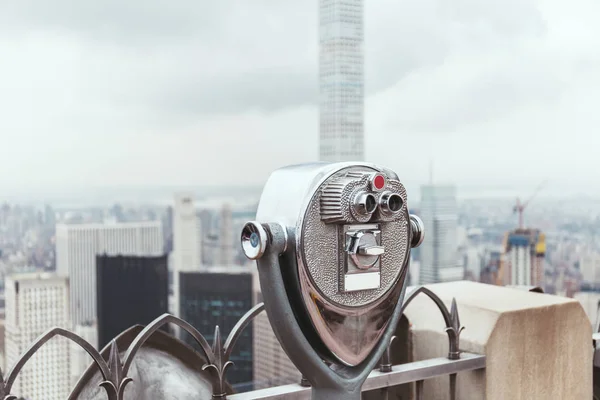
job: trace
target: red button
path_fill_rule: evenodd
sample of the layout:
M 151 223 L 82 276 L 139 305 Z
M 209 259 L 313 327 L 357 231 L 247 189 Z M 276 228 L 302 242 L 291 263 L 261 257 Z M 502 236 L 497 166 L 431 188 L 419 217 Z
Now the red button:
M 378 190 L 382 189 L 384 187 L 385 183 L 385 178 L 381 175 L 376 175 L 373 181 L 374 187 Z

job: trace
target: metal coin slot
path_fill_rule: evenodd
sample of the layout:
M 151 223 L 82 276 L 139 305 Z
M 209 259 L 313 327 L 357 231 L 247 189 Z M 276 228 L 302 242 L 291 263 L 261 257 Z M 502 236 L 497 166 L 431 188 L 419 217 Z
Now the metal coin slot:
M 380 288 L 380 261 L 381 257 L 385 252 L 385 248 L 380 244 L 380 240 L 381 231 L 375 223 L 371 225 L 355 226 L 347 226 L 346 237 L 346 255 L 345 266 L 341 280 L 341 289 L 345 292 Z

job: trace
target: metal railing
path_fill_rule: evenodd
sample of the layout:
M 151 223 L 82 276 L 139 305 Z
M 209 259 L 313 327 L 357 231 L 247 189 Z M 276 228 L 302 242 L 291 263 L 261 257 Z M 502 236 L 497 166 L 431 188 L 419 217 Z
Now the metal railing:
M 0 373 L 0 400 L 14 400 L 18 398 L 11 394 L 15 380 L 29 359 L 52 338 L 61 336 L 77 344 L 89 354 L 98 368 L 102 378 L 100 386 L 105 390 L 108 400 L 123 400 L 124 390 L 132 380 L 128 375 L 134 358 L 140 349 L 156 331 L 167 324 L 172 324 L 189 333 L 197 344 L 206 361 L 200 368 L 205 372 L 212 388 L 212 399 L 244 400 L 249 399 L 305 399 L 310 397 L 309 383 L 303 380 L 303 384 L 287 385 L 227 396 L 226 370 L 233 365 L 230 359 L 234 347 L 241 334 L 254 318 L 264 310 L 264 306 L 261 302 L 247 312 L 238 322 L 223 342 L 217 325 L 212 345 L 189 323 L 170 314 L 164 314 L 145 327 L 135 338 L 121 357 L 115 340 L 111 341 L 108 361 L 90 344 L 78 335 L 61 328 L 54 328 L 41 335 L 20 357 L 5 377 Z M 453 299 L 450 311 L 437 295 L 425 287 L 418 287 L 407 296 L 402 306 L 402 312 L 420 293 L 428 296 L 437 306 L 443 317 L 449 344 L 448 355 L 444 357 L 407 363 L 393 366 L 391 362 L 391 351 L 394 337 L 390 342 L 381 360 L 379 370 L 372 371 L 363 387 L 363 391 L 381 390 L 381 398 L 387 398 L 389 388 L 400 385 L 415 382 L 417 400 L 421 400 L 423 395 L 423 382 L 428 379 L 440 376 L 449 376 L 449 391 L 451 400 L 456 398 L 456 377 L 458 372 L 477 370 L 485 368 L 486 356 L 460 352 L 460 335 L 464 328 L 461 326 L 456 301 Z
M 593 400 L 600 400 L 600 327 L 599 325 L 597 333 L 593 333 L 592 337 L 593 349 Z
M 363 392 L 375 390 L 379 390 L 381 394 L 380 399 L 387 399 L 390 388 L 409 383 L 416 383 L 416 400 L 423 400 L 423 384 L 425 380 L 441 376 L 450 376 L 450 395 L 452 399 L 456 398 L 456 390 L 455 379 L 457 373 L 476 370 L 485 368 L 486 356 L 469 353 L 462 353 L 460 359 L 453 360 L 443 357 L 407 363 L 393 366 L 389 372 L 383 372 L 377 369 L 371 373 L 363 386 Z M 267 400 L 284 399 L 288 400 L 310 399 L 311 388 L 298 384 L 292 384 L 227 396 L 229 400 L 245 400 L 256 399 Z
M 380 364 L 379 370 L 373 370 L 363 386 L 363 392 L 379 390 L 381 399 L 388 399 L 390 388 L 405 384 L 415 383 L 415 390 L 416 400 L 423 400 L 423 386 L 425 380 L 442 376 L 449 376 L 449 391 L 450 399 L 455 400 L 457 391 L 456 384 L 456 377 L 459 372 L 463 372 L 484 369 L 486 365 L 486 355 L 460 352 L 460 334 L 464 329 L 460 322 L 456 301 L 453 299 L 450 311 L 436 294 L 426 287 L 418 287 L 407 296 L 402 307 L 403 313 L 409 304 L 420 294 L 426 295 L 437 305 L 446 325 L 445 331 L 448 335 L 449 349 L 447 356 L 395 365 L 391 364 L 391 350 L 396 337 L 392 337 Z M 231 400 L 243 400 L 258 399 L 263 400 L 288 399 L 293 400 L 310 399 L 311 390 L 307 381 L 303 380 L 303 384 L 291 384 L 227 396 Z

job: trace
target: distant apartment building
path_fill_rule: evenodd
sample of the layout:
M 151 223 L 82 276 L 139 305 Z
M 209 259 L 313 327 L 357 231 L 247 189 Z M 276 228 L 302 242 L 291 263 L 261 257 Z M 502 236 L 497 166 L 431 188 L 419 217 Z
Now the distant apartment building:
M 219 326 L 223 342 L 244 314 L 252 308 L 253 286 L 252 273 L 248 268 L 229 266 L 206 267 L 201 271 L 180 272 L 181 291 L 180 298 L 181 317 L 197 329 L 211 344 L 214 338 L 215 326 Z M 242 333 L 234 347 L 231 359 L 236 366 L 227 370 L 227 379 L 237 391 L 247 391 L 253 388 L 253 375 L 252 371 L 253 363 L 253 333 L 252 326 L 248 326 Z M 193 346 L 195 342 L 186 334 L 183 339 Z
M 202 265 L 201 244 L 202 238 L 200 221 L 197 214 L 194 197 L 193 193 L 180 193 L 175 195 L 173 211 L 173 250 L 172 254 L 173 294 L 174 298 L 171 304 L 175 305 L 175 309 L 170 310 L 175 316 L 181 316 L 181 311 L 179 307 L 180 302 L 178 297 L 180 292 L 179 272 L 190 271 L 199 271 Z
M 160 221 L 137 222 L 102 224 L 59 224 L 56 228 L 56 237 L 57 271 L 60 275 L 69 277 L 70 281 L 71 313 L 73 325 L 82 325 L 95 321 L 97 316 L 96 297 L 96 256 L 100 254 L 115 255 L 156 256 L 163 254 L 163 229 Z
M 464 250 L 465 279 L 477 282 L 479 282 L 481 275 L 483 258 L 482 249 L 476 246 L 470 246 Z
M 299 383 L 301 378 L 301 374 L 284 351 L 274 333 L 266 313 L 264 312 L 255 317 L 253 324 L 253 373 L 255 389 L 260 389 L 295 383 Z M 263 301 L 261 290 L 256 269 L 252 270 L 253 278 L 254 302 L 259 303 Z
M 505 239 L 503 260 L 501 268 L 502 272 L 498 276 L 500 284 L 511 285 L 539 286 L 544 287 L 544 262 L 546 249 L 545 236 L 539 229 L 520 228 L 507 233 Z
M 598 331 L 600 322 L 600 292 L 577 292 L 572 296 L 575 300 L 579 301 L 587 315 L 590 320 L 594 332 Z
M 114 338 L 127 329 L 137 324 L 146 325 L 163 314 L 168 312 L 168 280 L 167 255 L 142 257 L 136 256 L 118 256 L 98 255 L 97 260 L 96 277 L 97 287 L 97 314 L 98 342 L 99 348 L 103 348 Z
M 420 275 L 420 261 L 415 261 L 411 253 L 410 265 L 409 263 L 408 280 L 408 285 L 411 286 L 417 286 L 419 285 Z
M 421 187 L 421 196 L 420 215 L 425 227 L 426 237 L 421 247 L 420 284 L 427 284 L 460 280 L 464 278 L 464 268 L 459 261 L 457 241 L 457 227 L 458 213 L 455 187 L 448 185 L 426 185 Z
M 69 311 L 69 286 L 67 278 L 49 274 L 33 274 L 13 275 L 7 278 L 5 290 L 6 296 L 6 313 L 5 340 L 7 364 L 12 367 L 33 341 L 50 328 L 57 327 L 70 330 Z M 16 380 L 11 393 L 25 399 L 38 400 L 67 398 L 70 388 L 70 349 L 69 342 L 63 338 L 55 338 L 43 345 L 26 364 Z
M 600 289 L 600 253 L 593 251 L 588 251 L 583 253 L 579 261 L 579 269 L 581 273 L 582 286 L 588 289 Z
M 482 266 L 479 280 L 481 283 L 492 284 L 497 284 L 498 280 L 498 274 L 501 268 L 502 258 L 503 260 L 504 249 L 500 246 L 486 246 L 482 258 Z
M 221 207 L 219 222 L 218 255 L 219 253 L 217 264 L 225 266 L 232 265 L 234 264 L 235 253 L 234 244 L 232 209 L 230 203 L 226 203 Z

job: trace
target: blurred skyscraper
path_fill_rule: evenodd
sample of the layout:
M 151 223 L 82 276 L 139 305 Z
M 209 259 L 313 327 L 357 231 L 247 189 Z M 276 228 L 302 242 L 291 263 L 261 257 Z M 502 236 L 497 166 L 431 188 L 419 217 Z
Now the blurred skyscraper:
M 359 161 L 364 159 L 364 67 L 363 44 L 363 0 L 320 0 L 320 73 L 320 161 Z
M 546 247 L 545 242 L 545 236 L 539 229 L 528 229 L 520 228 L 507 233 L 505 240 L 505 252 L 501 266 L 501 271 L 498 277 L 500 280 L 499 284 L 512 285 L 540 286 L 544 289 L 544 263 Z
M 219 327 L 222 341 L 224 340 L 245 313 L 252 307 L 253 291 L 253 280 L 251 270 L 243 267 L 235 267 L 229 266 L 206 267 L 201 271 L 181 272 L 181 291 L 180 302 L 181 318 L 188 322 L 204 335 L 208 342 L 212 344 L 215 334 L 215 326 Z M 252 327 L 248 326 L 242 332 L 230 357 L 236 366 L 227 370 L 227 379 L 234 387 L 235 391 L 243 391 L 252 390 L 253 386 L 252 362 L 253 358 L 253 332 Z M 192 346 L 196 346 L 195 340 L 188 334 L 181 338 Z
M 99 348 L 103 348 L 114 338 L 127 329 L 137 324 L 146 325 L 163 314 L 168 312 L 168 282 L 167 255 L 149 257 L 129 256 L 116 256 L 98 255 L 97 260 L 97 310 L 98 344 Z
M 233 232 L 232 209 L 230 203 L 226 203 L 221 207 L 219 226 L 219 252 L 218 265 L 227 266 L 233 265 L 234 261 L 234 245 Z
M 160 221 L 105 224 L 58 224 L 56 230 L 57 271 L 60 275 L 70 277 L 71 316 L 74 325 L 81 325 L 95 321 L 97 317 L 96 298 L 96 256 L 100 254 L 117 255 L 155 256 L 163 254 L 163 233 L 162 226 Z
M 31 344 L 39 336 L 49 329 L 55 327 L 70 329 L 69 314 L 69 286 L 67 278 L 49 274 L 32 274 L 13 275 L 6 280 L 6 323 L 5 338 L 7 365 L 14 366 L 19 357 Z M 52 340 L 39 349 L 24 367 L 16 381 L 11 393 L 26 399 L 66 399 L 70 391 L 69 342 L 63 338 Z
M 579 265 L 579 269 L 581 273 L 581 283 L 582 289 L 600 291 L 600 254 L 597 250 L 585 249 L 581 253 Z
M 179 271 L 195 271 L 201 268 L 201 234 L 200 223 L 196 211 L 195 203 L 193 194 L 189 193 L 183 193 L 175 196 L 175 205 L 173 211 L 173 233 L 174 237 L 173 248 L 174 256 L 173 260 L 175 269 Z
M 456 238 L 458 213 L 457 209 L 456 190 L 454 186 L 444 185 L 423 185 L 421 189 L 421 207 L 420 214 L 425 226 L 426 236 L 421 248 L 420 284 L 426 284 L 459 280 L 464 278 L 464 268 L 459 264 Z
M 173 212 L 173 253 L 172 258 L 173 264 L 172 268 L 173 284 L 173 298 L 170 304 L 171 313 L 177 316 L 181 315 L 179 296 L 180 296 L 180 272 L 196 271 L 200 270 L 202 264 L 201 251 L 201 228 L 200 221 L 197 215 L 194 197 L 193 193 L 181 193 L 175 195 L 175 202 Z M 175 329 L 177 335 L 180 329 Z

